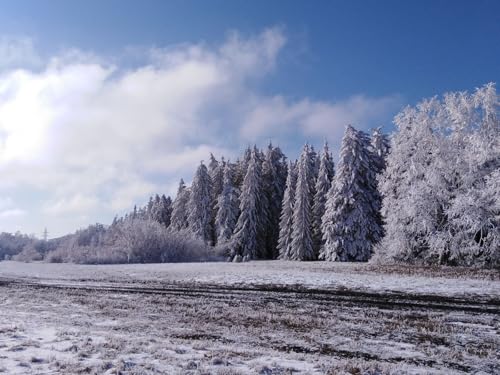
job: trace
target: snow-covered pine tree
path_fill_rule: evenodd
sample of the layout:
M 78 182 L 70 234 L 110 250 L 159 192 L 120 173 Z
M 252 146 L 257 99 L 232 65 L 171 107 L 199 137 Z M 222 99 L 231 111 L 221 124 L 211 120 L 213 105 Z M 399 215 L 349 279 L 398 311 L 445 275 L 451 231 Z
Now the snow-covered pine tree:
M 291 251 L 293 223 L 293 210 L 295 198 L 296 177 L 296 166 L 297 162 L 290 161 L 288 165 L 288 173 L 286 181 L 286 186 L 282 203 L 281 213 L 279 227 L 279 239 L 277 248 L 279 253 L 279 259 L 291 259 L 292 255 Z
M 328 147 L 328 143 L 325 141 L 322 153 L 320 157 L 320 166 L 315 188 L 315 192 L 312 211 L 312 230 L 314 250 L 317 257 L 321 248 L 323 235 L 322 228 L 322 218 L 325 212 L 325 208 L 328 192 L 330 189 L 334 173 L 334 163 Z
M 236 160 L 236 167 L 234 171 L 235 187 L 241 190 L 244 178 L 250 162 L 252 151 L 251 147 L 247 147 L 244 152 L 242 157 Z
M 311 198 L 311 208 L 313 204 L 313 199 L 316 192 L 316 182 L 319 174 L 320 164 L 320 158 L 312 145 L 309 145 L 309 157 L 310 165 L 311 165 L 310 169 L 312 173 L 310 178 L 309 183 Z
M 218 245 L 224 245 L 230 242 L 234 230 L 239 216 L 239 190 L 233 186 L 233 164 L 229 163 L 225 163 L 223 177 L 223 186 L 221 194 L 219 195 L 216 207 L 217 211 L 215 222 L 215 230 Z
M 366 261 L 370 258 L 372 251 L 372 246 L 380 240 L 381 230 L 376 220 L 377 213 L 373 205 L 374 175 L 370 163 L 369 138 L 366 133 L 358 131 L 349 125 L 346 129 L 342 142 L 339 164 L 332 186 L 328 194 L 325 213 L 323 216 L 322 225 L 324 244 L 320 254 L 320 259 L 344 261 Z
M 384 171 L 386 163 L 386 158 L 389 152 L 390 148 L 390 142 L 386 134 L 382 133 L 381 127 L 378 127 L 373 130 L 370 141 L 372 151 L 374 155 L 373 160 L 373 164 L 376 169 L 376 173 L 378 174 Z
M 384 224 L 381 212 L 382 202 L 382 197 L 379 191 L 378 184 L 378 180 L 386 167 L 386 159 L 390 149 L 390 142 L 386 134 L 382 133 L 381 126 L 373 130 L 370 141 L 371 159 L 372 170 L 375 174 L 376 182 L 375 180 L 373 196 L 374 197 L 373 204 L 377 213 L 377 222 L 381 229 L 381 233 L 383 237 L 383 224 Z
M 181 179 L 179 185 L 177 195 L 172 205 L 172 209 L 170 229 L 172 230 L 179 231 L 186 229 L 188 226 L 188 213 L 187 209 L 188 203 L 190 199 L 190 190 L 184 183 L 183 179 Z
M 232 239 L 231 257 L 236 255 L 252 259 L 257 259 L 259 251 L 258 246 L 259 246 L 258 233 L 260 228 L 259 207 L 262 194 L 261 181 L 261 167 L 256 150 L 251 151 L 251 155 L 246 173 L 242 185 L 240 197 L 240 215 L 237 222 Z
M 293 210 L 292 237 L 291 252 L 290 260 L 299 260 L 303 261 L 315 259 L 312 237 L 312 206 L 311 208 L 312 199 L 310 187 L 310 182 L 314 177 L 314 165 L 311 159 L 311 151 L 309 145 L 306 144 L 301 155 L 298 165 L 297 172 L 297 180 L 295 192 L 295 200 Z
M 165 195 L 162 195 L 160 199 L 160 218 L 159 222 L 165 226 L 167 229 L 170 225 L 172 212 L 172 201 L 169 195 L 167 198 Z
M 279 235 L 279 226 L 281 207 L 285 188 L 286 178 L 286 158 L 279 147 L 273 147 L 271 143 L 268 146 L 262 166 L 262 172 L 263 188 L 267 203 L 263 202 L 267 207 L 268 217 L 267 221 L 264 225 L 265 233 L 265 251 L 264 258 L 271 259 L 277 258 L 278 254 L 277 247 Z
M 207 244 L 212 244 L 213 240 L 213 226 L 212 221 L 213 219 L 212 194 L 211 190 L 212 184 L 207 168 L 202 162 L 198 167 L 193 179 L 188 207 L 188 229 L 194 236 L 202 240 Z
M 215 204 L 222 190 L 223 182 L 223 178 L 224 168 L 225 162 L 223 157 L 221 158 L 221 162 L 217 161 L 212 153 L 210 155 L 210 160 L 208 168 L 208 172 L 210 176 L 212 183 L 212 192 L 214 203 Z

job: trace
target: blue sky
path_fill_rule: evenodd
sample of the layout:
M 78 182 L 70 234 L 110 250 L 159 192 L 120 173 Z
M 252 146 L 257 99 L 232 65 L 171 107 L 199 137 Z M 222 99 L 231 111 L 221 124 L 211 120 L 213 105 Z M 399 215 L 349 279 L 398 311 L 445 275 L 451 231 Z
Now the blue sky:
M 346 122 L 364 129 L 379 125 L 391 131 L 391 119 L 404 104 L 414 104 L 420 99 L 448 91 L 469 90 L 500 78 L 500 2 L 494 1 L 109 1 L 0 1 L 0 170 L 8 179 L 0 184 L 0 230 L 40 233 L 45 225 L 53 235 L 60 235 L 92 222 L 109 222 L 113 215 L 147 199 L 152 192 L 173 193 L 179 177 L 190 180 L 193 168 L 210 152 L 234 158 L 245 145 L 255 142 L 262 146 L 269 140 L 279 144 L 293 157 L 306 140 L 318 145 L 326 138 L 336 153 Z

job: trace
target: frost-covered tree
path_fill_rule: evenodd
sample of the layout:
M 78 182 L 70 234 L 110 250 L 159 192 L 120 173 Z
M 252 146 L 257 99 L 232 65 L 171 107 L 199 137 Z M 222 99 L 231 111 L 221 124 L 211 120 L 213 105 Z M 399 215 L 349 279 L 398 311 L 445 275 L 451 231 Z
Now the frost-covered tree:
M 279 226 L 281 207 L 285 188 L 286 178 L 286 158 L 279 147 L 274 147 L 269 143 L 262 166 L 262 171 L 263 189 L 267 202 L 262 203 L 267 205 L 267 209 L 268 217 L 264 224 L 265 234 L 265 250 L 264 257 L 268 259 L 275 259 L 278 255 L 277 247 L 279 235 Z
M 292 239 L 290 260 L 311 260 L 315 259 L 315 255 L 313 247 L 312 232 L 312 196 L 310 186 L 310 182 L 314 177 L 314 165 L 311 159 L 311 151 L 309 145 L 306 144 L 300 158 L 297 169 L 297 180 L 295 192 L 295 200 L 293 210 Z
M 383 172 L 385 168 L 386 162 L 386 158 L 389 152 L 390 148 L 390 143 L 389 138 L 382 131 L 380 127 L 374 129 L 372 133 L 370 142 L 373 155 L 373 164 L 376 169 L 376 174 Z
M 320 157 L 316 152 L 314 148 L 314 146 L 310 145 L 308 146 L 309 150 L 309 158 L 310 168 L 311 174 L 309 182 L 309 186 L 311 197 L 311 205 L 314 204 L 312 200 L 316 192 L 316 182 L 319 174 L 320 164 Z
M 343 138 L 337 172 L 328 195 L 325 214 L 323 215 L 322 224 L 324 244 L 320 254 L 320 259 L 344 261 L 365 261 L 370 258 L 372 251 L 372 246 L 380 240 L 381 230 L 377 222 L 377 213 L 373 203 L 373 195 L 375 180 L 370 161 L 371 153 L 369 149 L 370 140 L 367 134 L 348 125 Z
M 217 213 L 215 221 L 215 232 L 218 245 L 223 245 L 229 243 L 236 225 L 239 215 L 239 190 L 234 187 L 233 178 L 233 167 L 230 163 L 226 163 L 224 167 L 223 180 L 223 186 L 216 205 Z
M 253 259 L 258 258 L 259 251 L 258 246 L 263 245 L 259 238 L 259 233 L 261 225 L 259 213 L 262 195 L 261 180 L 262 173 L 261 166 L 256 150 L 254 149 L 251 154 L 247 170 L 242 184 L 240 198 L 240 214 L 232 239 L 232 243 L 231 256 L 236 255 Z
M 172 211 L 172 201 L 169 195 L 167 198 L 164 194 L 160 197 L 159 210 L 160 213 L 159 218 L 159 222 L 162 224 L 167 228 L 170 226 Z
M 330 154 L 327 141 L 325 142 L 321 156 L 317 159 L 321 160 L 315 188 L 315 193 L 313 201 L 312 214 L 312 230 L 314 250 L 317 257 L 321 248 L 323 235 L 322 232 L 322 218 L 325 212 L 325 208 L 328 192 L 330 188 L 334 173 L 334 165 L 331 154 Z
M 386 167 L 386 159 L 390 149 L 390 141 L 386 134 L 382 133 L 381 126 L 373 130 L 370 141 L 371 159 L 371 170 L 375 173 L 376 179 L 374 186 L 373 197 L 373 204 L 377 213 L 377 222 L 382 230 L 382 236 L 383 234 L 383 220 L 381 212 L 382 202 L 382 197 L 379 191 L 378 183 L 378 179 L 384 171 Z
M 471 94 L 464 92 L 446 94 L 442 100 L 435 98 L 423 101 L 414 108 L 407 108 L 394 119 L 398 129 L 392 140 L 392 148 L 387 160 L 387 167 L 380 181 L 380 189 L 383 196 L 383 212 L 385 219 L 386 236 L 378 248 L 379 259 L 417 263 L 492 266 L 499 263 L 498 197 L 491 189 L 499 177 L 495 174 L 500 168 L 500 124 L 498 118 L 499 102 L 494 85 L 488 84 Z
M 188 229 L 194 236 L 202 240 L 207 244 L 211 244 L 213 240 L 213 228 L 212 224 L 213 214 L 212 199 L 211 201 L 212 194 L 211 190 L 212 184 L 207 167 L 201 162 L 194 176 L 191 188 L 190 198 L 188 204 Z
M 422 256 L 429 249 L 428 234 L 437 230 L 437 213 L 442 217 L 443 210 L 439 208 L 440 204 L 437 195 L 429 194 L 432 190 L 429 173 L 429 166 L 435 167 L 439 150 L 437 134 L 433 131 L 431 118 L 438 108 L 436 99 L 421 102 L 417 108 L 408 107 L 396 116 L 394 122 L 398 130 L 392 138 L 391 151 L 387 158 L 385 171 L 379 181 L 379 188 L 383 197 L 382 212 L 385 222 L 385 236 L 381 244 L 377 248 L 377 253 L 382 253 L 385 257 L 406 261 Z
M 252 153 L 252 149 L 251 147 L 247 147 L 244 152 L 243 156 L 240 158 L 236 160 L 236 165 L 234 175 L 235 183 L 235 187 L 239 188 L 241 191 L 241 187 L 249 165 Z
M 292 162 L 290 161 L 288 165 L 288 172 L 286 182 L 286 186 L 282 203 L 281 213 L 279 227 L 279 239 L 277 248 L 279 255 L 279 259 L 290 259 L 292 256 L 291 246 L 292 242 L 293 218 L 293 214 L 295 195 L 295 189 L 297 176 L 296 175 L 296 162 Z
M 185 184 L 182 178 L 179 184 L 177 195 L 172 205 L 171 223 L 169 228 L 176 231 L 180 231 L 188 227 L 188 203 L 190 199 L 190 190 Z

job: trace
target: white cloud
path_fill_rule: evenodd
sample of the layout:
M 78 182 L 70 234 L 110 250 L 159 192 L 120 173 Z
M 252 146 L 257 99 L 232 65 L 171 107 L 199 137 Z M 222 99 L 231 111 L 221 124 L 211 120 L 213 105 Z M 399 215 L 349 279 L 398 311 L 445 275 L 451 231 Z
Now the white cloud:
M 5 36 L 0 36 L 0 71 L 5 69 L 23 67 L 34 67 L 39 65 L 42 61 L 40 57 L 36 52 L 32 38 L 17 36 Z
M 0 219 L 9 219 L 17 217 L 24 216 L 26 212 L 25 211 L 20 209 L 15 208 L 13 209 L 8 209 L 0 211 Z
M 248 114 L 241 129 L 242 136 L 253 140 L 272 135 L 277 136 L 284 136 L 293 132 L 297 132 L 303 136 L 321 137 L 335 140 L 341 138 L 346 125 L 351 124 L 361 129 L 367 129 L 387 120 L 388 115 L 395 112 L 401 103 L 401 98 L 396 95 L 377 98 L 371 98 L 361 95 L 357 95 L 336 103 L 324 102 L 314 102 L 307 99 L 296 102 L 290 102 L 281 96 L 262 99 Z
M 143 203 L 151 193 L 172 193 L 176 191 L 179 177 L 190 180 L 194 169 L 201 160 L 208 160 L 209 153 L 234 158 L 248 142 L 259 142 L 272 138 L 278 142 L 309 137 L 338 136 L 347 123 L 364 126 L 384 115 L 394 106 L 395 98 L 368 98 L 360 95 L 338 103 L 312 101 L 307 98 L 293 102 L 282 96 L 267 97 L 255 91 L 252 81 L 261 79 L 275 68 L 280 51 L 287 41 L 282 29 L 273 28 L 251 38 L 243 38 L 237 33 L 230 33 L 225 43 L 216 47 L 203 44 L 183 44 L 164 49 L 156 48 L 149 50 L 150 61 L 136 68 L 125 70 L 115 60 L 112 64 L 101 57 L 75 50 L 67 51 L 50 59 L 44 68 L 36 71 L 25 69 L 10 70 L 0 74 L 0 171 L 4 177 L 0 182 L 0 194 L 15 196 L 15 191 L 33 191 L 33 213 L 30 207 L 31 226 L 24 231 L 40 231 L 38 222 L 44 222 L 54 236 L 85 224 L 82 220 L 105 221 L 119 211 L 129 209 L 136 203 Z M 30 41 L 26 41 L 24 52 L 20 49 L 10 61 L 25 66 L 20 60 L 35 61 L 37 56 Z M 51 228 L 51 221 L 64 227 Z

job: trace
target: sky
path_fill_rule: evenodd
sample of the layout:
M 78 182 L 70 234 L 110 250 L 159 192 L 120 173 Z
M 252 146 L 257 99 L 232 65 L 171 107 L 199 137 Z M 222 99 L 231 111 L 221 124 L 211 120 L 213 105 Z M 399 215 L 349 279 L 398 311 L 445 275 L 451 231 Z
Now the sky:
M 233 159 L 248 145 L 265 146 L 270 140 L 295 159 L 305 141 L 320 147 L 324 140 L 329 141 L 333 153 L 337 154 L 346 124 L 368 131 L 376 125 L 393 132 L 392 119 L 404 105 L 416 105 L 421 99 L 451 91 L 472 90 L 486 83 L 500 81 L 500 2 L 495 0 L 457 1 L 429 0 L 409 1 L 298 1 L 294 0 L 128 1 L 0 0 L 0 231 L 32 233 L 40 237 L 46 226 L 50 237 L 60 236 L 95 222 L 109 223 L 115 215 L 129 211 L 135 204 L 143 204 L 152 193 L 175 195 L 180 177 L 189 182 L 197 165 L 212 154 Z

